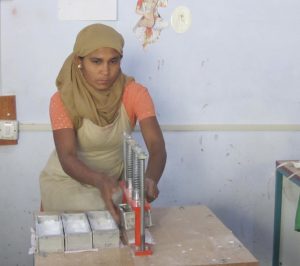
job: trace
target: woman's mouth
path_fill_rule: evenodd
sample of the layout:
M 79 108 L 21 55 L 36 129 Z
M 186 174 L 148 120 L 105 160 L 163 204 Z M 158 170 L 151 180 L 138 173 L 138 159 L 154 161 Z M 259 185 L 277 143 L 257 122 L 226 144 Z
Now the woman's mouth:
M 110 80 L 106 80 L 100 79 L 102 80 L 96 80 L 96 83 L 100 85 L 108 85 L 110 82 Z

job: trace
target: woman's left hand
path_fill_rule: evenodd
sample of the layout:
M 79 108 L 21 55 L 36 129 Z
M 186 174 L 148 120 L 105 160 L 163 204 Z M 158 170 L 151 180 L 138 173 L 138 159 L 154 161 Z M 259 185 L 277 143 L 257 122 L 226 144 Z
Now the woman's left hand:
M 150 202 L 154 201 L 158 196 L 159 194 L 159 190 L 157 184 L 153 179 L 149 178 L 145 178 L 145 182 L 146 196 L 147 201 Z

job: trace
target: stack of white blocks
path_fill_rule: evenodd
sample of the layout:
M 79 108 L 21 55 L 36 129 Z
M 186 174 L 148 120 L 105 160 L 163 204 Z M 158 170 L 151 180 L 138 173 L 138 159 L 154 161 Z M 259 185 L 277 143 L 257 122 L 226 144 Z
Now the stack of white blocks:
M 66 213 L 58 214 L 40 213 L 35 215 L 36 238 L 37 246 L 37 253 L 46 253 L 70 251 L 90 250 L 94 248 L 100 249 L 103 248 L 119 247 L 119 229 L 108 211 L 91 211 L 84 213 Z

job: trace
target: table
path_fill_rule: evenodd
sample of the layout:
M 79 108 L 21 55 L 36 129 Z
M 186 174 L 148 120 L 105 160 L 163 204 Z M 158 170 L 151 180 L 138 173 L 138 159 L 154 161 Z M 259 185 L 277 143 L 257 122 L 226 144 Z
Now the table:
M 300 186 L 300 169 L 294 168 L 292 162 L 299 162 L 299 160 L 277 160 L 276 163 L 276 172 L 275 195 L 275 201 L 274 218 L 273 251 L 273 255 L 272 266 L 279 266 L 280 264 L 279 260 L 280 248 L 281 221 L 282 201 L 283 176 L 288 177 L 290 181 Z
M 114 266 L 118 265 L 127 266 L 162 266 L 185 265 L 212 266 L 224 265 L 229 266 L 258 266 L 259 264 L 257 260 L 243 245 L 225 225 L 216 217 L 212 211 L 205 206 L 200 205 L 194 206 L 187 206 L 163 208 L 152 208 L 152 214 L 153 226 L 150 231 L 155 243 L 153 247 L 153 255 L 149 256 L 134 256 L 131 248 L 127 246 L 120 248 L 103 249 L 97 252 L 90 251 L 70 254 L 60 253 L 43 255 L 35 254 L 35 266 L 71 266 L 82 265 L 89 266 L 110 265 Z

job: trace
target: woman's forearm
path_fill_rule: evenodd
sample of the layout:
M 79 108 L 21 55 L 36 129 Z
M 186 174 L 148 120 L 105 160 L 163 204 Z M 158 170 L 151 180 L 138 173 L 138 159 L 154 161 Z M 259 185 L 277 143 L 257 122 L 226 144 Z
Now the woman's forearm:
M 149 152 L 149 157 L 145 175 L 147 176 L 145 177 L 151 178 L 154 182 L 158 183 L 161 177 L 165 167 L 167 155 L 166 152 L 164 145 L 161 147 L 153 148 L 152 151 Z
M 75 133 L 74 129 L 62 129 L 53 131 L 54 140 L 58 157 L 62 167 L 66 174 L 67 174 L 76 180 L 82 183 L 99 187 L 99 182 L 101 182 L 102 174 L 92 170 L 80 160 L 77 156 L 77 150 L 76 152 L 77 147 Z
M 100 173 L 92 170 L 85 165 L 81 160 L 76 157 L 72 155 L 67 155 L 60 159 L 61 164 L 63 169 L 66 173 L 67 174 L 79 182 L 82 183 L 98 187 L 103 178 L 103 174 Z

